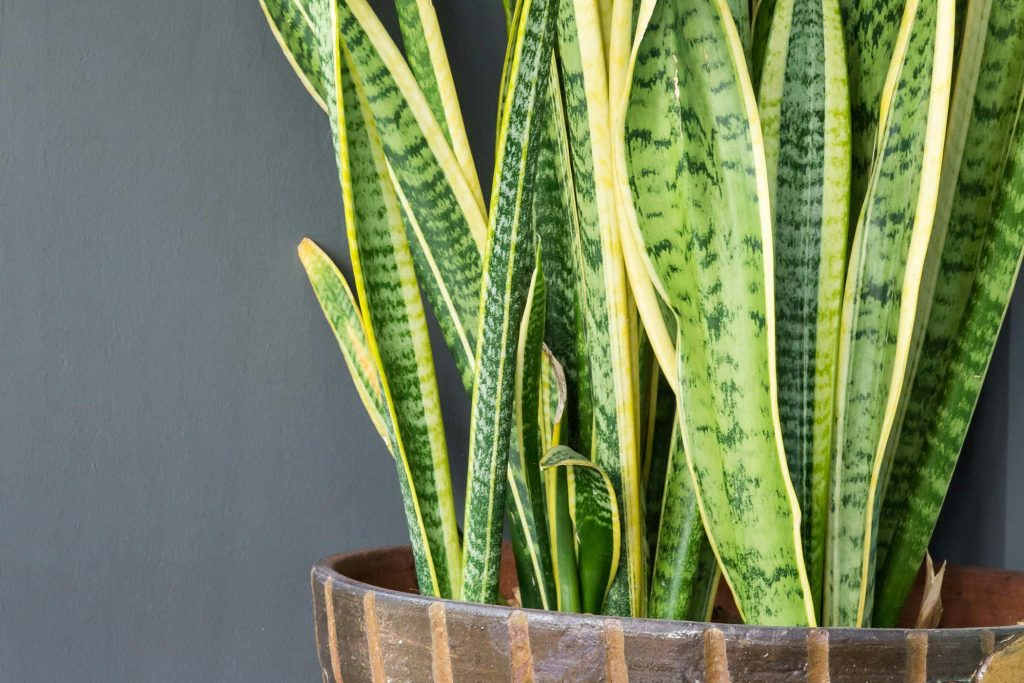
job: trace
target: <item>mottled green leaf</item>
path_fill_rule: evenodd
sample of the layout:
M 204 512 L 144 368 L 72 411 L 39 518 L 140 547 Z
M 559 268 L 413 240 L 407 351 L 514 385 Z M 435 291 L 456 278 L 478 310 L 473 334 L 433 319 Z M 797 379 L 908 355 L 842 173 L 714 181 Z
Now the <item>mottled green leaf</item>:
M 590 458 L 603 468 L 615 485 L 623 527 L 623 548 L 615 584 L 605 605 L 606 613 L 639 616 L 645 613 L 646 581 L 636 401 L 635 357 L 629 323 L 629 295 L 617 226 L 619 219 L 609 120 L 609 72 L 604 51 L 601 14 L 595 0 L 561 0 L 559 11 L 559 46 L 578 220 L 577 248 L 580 254 L 584 324 L 593 416 Z
M 1013 145 L 1007 145 L 1018 121 L 1024 86 L 1024 4 L 1013 0 L 984 0 L 971 3 L 963 28 L 963 40 L 947 132 L 938 206 L 922 288 L 917 337 L 921 345 L 894 458 L 880 520 L 875 625 L 894 625 L 924 555 L 966 431 L 974 401 L 971 392 L 976 383 L 972 375 L 993 344 L 999 328 L 996 317 L 968 319 L 973 297 L 993 296 L 987 316 L 995 316 L 1010 290 L 999 292 L 991 287 L 1006 286 L 1007 269 L 1013 258 L 1014 237 L 996 233 L 1007 228 L 993 223 L 1000 187 L 1014 193 L 1012 175 L 1003 175 Z M 954 419 L 938 408 L 954 394 L 964 402 Z M 1011 254 L 982 256 L 1003 238 Z M 968 358 L 958 344 L 968 337 L 978 344 Z M 992 269 L 982 271 L 983 257 Z
M 909 364 L 922 274 L 932 228 L 938 191 L 951 76 L 953 29 L 953 0 L 911 0 L 907 7 L 883 99 L 888 105 L 883 114 L 877 157 L 856 230 L 844 296 L 838 370 L 831 498 L 823 618 L 831 626 L 859 626 L 869 623 L 872 605 L 877 526 L 888 462 L 887 445 L 897 419 Z
M 502 120 L 500 142 L 492 193 L 475 367 L 477 372 L 472 399 L 463 563 L 463 600 L 479 602 L 495 602 L 497 591 L 509 443 L 513 422 L 513 402 L 519 329 L 526 303 L 535 256 L 531 208 L 535 182 L 539 142 L 544 123 L 544 111 L 555 15 L 554 0 L 523 0 L 521 22 L 514 40 L 516 53 Z
M 834 404 L 840 313 L 846 264 L 850 173 L 850 117 L 841 21 L 838 0 L 777 0 L 763 66 L 759 102 L 773 212 L 777 357 L 779 411 L 790 474 L 800 507 L 803 550 L 816 607 L 821 605 Z
M 702 517 L 726 577 L 747 622 L 769 624 L 814 624 L 814 612 L 800 546 L 799 511 L 788 475 L 776 404 L 772 235 L 766 167 L 754 97 L 738 35 L 725 2 L 707 3 L 696 0 L 674 0 L 657 4 L 637 58 L 626 131 L 631 173 L 636 180 L 662 185 L 661 202 L 638 204 L 639 236 L 645 245 L 649 268 L 678 320 L 678 387 L 682 440 L 696 478 Z

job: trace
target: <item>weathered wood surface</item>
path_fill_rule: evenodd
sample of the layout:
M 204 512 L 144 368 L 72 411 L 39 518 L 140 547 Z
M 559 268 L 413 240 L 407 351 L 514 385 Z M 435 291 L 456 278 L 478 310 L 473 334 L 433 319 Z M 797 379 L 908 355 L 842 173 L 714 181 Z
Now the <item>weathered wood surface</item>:
M 407 547 L 335 555 L 316 564 L 311 572 L 317 645 L 325 682 L 447 681 L 587 681 L 632 682 L 685 681 L 716 683 L 774 682 L 843 683 L 912 683 L 1024 681 L 1024 626 L 1015 625 L 1024 614 L 1024 575 L 976 568 L 949 568 L 945 579 L 943 628 L 932 630 L 892 629 L 816 629 L 751 627 L 738 624 L 709 624 L 562 614 L 437 600 L 416 595 L 412 559 Z M 514 564 L 504 558 L 501 594 L 512 597 L 515 585 Z M 727 600 L 717 614 L 729 615 Z

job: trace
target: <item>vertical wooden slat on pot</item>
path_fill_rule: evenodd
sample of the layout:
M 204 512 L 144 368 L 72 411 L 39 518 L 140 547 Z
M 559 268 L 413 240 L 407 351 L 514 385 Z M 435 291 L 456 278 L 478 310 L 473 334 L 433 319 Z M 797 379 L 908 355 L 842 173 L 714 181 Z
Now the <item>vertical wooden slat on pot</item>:
M 530 640 L 529 621 L 526 613 L 521 610 L 513 610 L 508 617 L 508 633 L 510 648 L 509 662 L 510 666 L 510 677 L 512 683 L 534 683 L 534 667 Z
M 376 593 L 368 590 L 363 596 L 363 626 L 366 639 L 370 670 L 372 683 L 385 683 L 387 679 L 384 670 L 384 658 L 380 643 L 379 625 L 376 610 Z
M 369 659 L 363 625 L 362 610 L 362 597 L 367 591 L 332 583 L 329 590 L 330 594 L 329 603 L 325 593 L 324 601 L 327 611 L 328 628 L 334 628 L 336 635 L 335 641 L 340 673 L 348 683 L 355 681 L 370 681 Z
M 906 648 L 905 683 L 928 683 L 928 673 L 928 631 L 912 631 L 905 636 Z
M 724 633 L 716 627 L 706 628 L 703 634 L 705 679 L 708 683 L 731 683 L 727 646 Z
M 321 668 L 323 680 L 327 683 L 334 683 L 340 681 L 338 674 L 332 670 L 331 652 L 333 639 L 328 631 L 327 609 L 325 597 L 324 584 L 318 581 L 315 568 L 311 574 L 311 588 L 313 608 L 314 628 L 318 658 Z
M 435 601 L 430 604 L 428 612 L 430 622 L 431 640 L 431 663 L 432 679 L 434 683 L 453 683 L 450 650 L 447 629 L 445 605 L 439 601 Z
M 806 644 L 807 654 L 807 683 L 830 683 L 830 661 L 829 632 L 824 629 L 810 629 L 807 634 Z
M 625 640 L 621 622 L 616 619 L 605 619 L 602 630 L 605 653 L 605 674 L 609 683 L 628 683 L 629 677 L 625 654 Z
M 431 621 L 428 604 L 384 591 L 364 595 L 364 620 L 367 630 L 367 641 L 372 675 L 379 676 L 382 680 L 401 681 L 425 681 L 430 679 L 433 670 Z M 376 660 L 375 651 L 381 659 Z M 373 629 L 374 621 L 376 626 L 375 633 Z

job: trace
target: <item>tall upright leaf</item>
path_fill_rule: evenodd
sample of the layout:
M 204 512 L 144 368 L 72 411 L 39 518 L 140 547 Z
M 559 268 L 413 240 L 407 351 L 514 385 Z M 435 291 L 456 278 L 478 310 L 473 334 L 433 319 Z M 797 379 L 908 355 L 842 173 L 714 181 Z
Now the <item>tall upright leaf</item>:
M 485 210 L 484 202 L 480 184 L 465 128 L 459 103 L 436 13 L 431 0 L 394 0 L 408 64 L 449 144 L 481 211 Z
M 522 319 L 519 324 L 518 343 L 515 357 L 514 430 L 516 445 L 509 462 L 510 491 L 515 501 L 514 518 L 519 517 L 524 543 L 517 552 L 517 557 L 525 553 L 529 557 L 528 572 L 533 575 L 541 608 L 553 609 L 557 606 L 553 578 L 547 526 L 545 522 L 546 501 L 540 464 L 544 451 L 542 431 L 546 426 L 541 424 L 541 377 L 544 354 L 542 349 L 545 329 L 546 295 L 545 281 L 541 266 L 541 250 L 537 248 Z M 529 506 L 529 516 L 524 513 Z
M 412 503 L 424 542 L 425 557 L 417 557 L 417 565 L 429 567 L 430 583 L 420 589 L 442 597 L 458 596 L 461 573 L 461 557 L 442 418 L 427 327 L 399 203 L 390 180 L 381 142 L 358 77 L 352 71 L 352 62 L 337 33 L 337 6 L 332 6 L 330 29 L 321 36 L 322 73 L 329 96 L 327 100 L 344 199 L 347 232 L 357 292 L 364 303 L 363 314 L 367 344 L 380 372 L 379 377 L 395 435 L 396 463 L 415 494 Z
M 522 17 L 515 39 L 515 58 L 502 120 L 499 152 L 492 195 L 475 366 L 477 373 L 472 398 L 468 484 L 464 522 L 463 600 L 492 603 L 497 597 L 498 576 L 512 412 L 517 344 L 535 256 L 531 208 L 540 135 L 544 125 L 542 99 L 546 96 L 555 16 L 554 0 L 523 0 Z
M 472 386 L 482 270 L 481 256 L 487 231 L 486 217 L 422 91 L 391 38 L 365 0 L 338 0 L 339 32 L 353 59 L 354 71 L 364 85 L 369 108 L 378 127 L 389 169 L 404 214 L 417 273 L 435 312 L 440 327 L 467 389 Z
M 758 117 L 742 46 L 725 2 L 674 0 L 657 4 L 640 51 L 646 55 L 637 61 L 627 131 L 632 175 L 664 184 L 661 203 L 647 202 L 638 225 L 649 267 L 677 317 L 678 387 L 682 441 L 695 481 L 704 526 L 745 619 L 751 624 L 814 624 L 814 610 L 800 546 L 800 513 L 788 475 L 776 403 L 773 255 L 767 173 Z
M 759 98 L 773 216 L 779 409 L 790 474 L 800 507 L 803 549 L 816 606 L 821 604 L 834 403 L 840 313 L 847 252 L 850 166 L 850 116 L 842 31 L 838 0 L 777 0 L 764 62 Z
M 953 28 L 953 0 L 911 0 L 907 5 L 883 100 L 887 105 L 882 114 L 877 157 L 855 235 L 844 297 L 837 387 L 834 461 L 828 536 L 824 606 L 825 623 L 836 626 L 859 626 L 869 622 L 872 605 L 877 524 L 889 460 L 887 444 L 894 428 L 907 378 L 922 275 L 935 213 L 951 79 Z
M 642 616 L 644 612 L 646 574 L 637 426 L 635 359 L 629 322 L 629 297 L 617 224 L 619 219 L 609 115 L 609 74 L 605 53 L 601 14 L 596 0 L 560 0 L 558 23 L 559 54 L 563 77 L 579 226 L 578 248 L 581 255 L 585 328 L 590 384 L 592 388 L 593 429 L 590 458 L 604 469 L 615 486 L 623 527 L 623 548 L 614 583 L 604 607 L 607 613 Z
M 935 227 L 922 286 L 920 352 L 892 466 L 880 520 L 875 624 L 894 624 L 923 557 L 967 427 L 974 400 L 969 392 L 976 381 L 964 372 L 964 365 L 976 368 L 998 332 L 998 318 L 969 320 L 966 316 L 974 296 L 995 297 L 986 304 L 998 311 L 1009 291 L 1000 293 L 991 287 L 1006 285 L 1006 270 L 1013 258 L 1013 237 L 996 233 L 1008 227 L 993 222 L 999 190 L 1014 193 L 1012 175 L 1003 175 L 1013 146 L 1007 145 L 1017 124 L 1024 87 L 1024 4 L 1010 0 L 980 0 L 969 4 L 950 114 Z M 952 420 L 941 408 L 952 394 L 960 394 L 967 412 Z M 981 345 L 973 350 L 980 358 L 961 356 L 960 339 L 970 339 Z M 1006 238 L 1011 254 L 982 255 Z M 991 273 L 980 268 L 983 262 L 994 269 Z M 960 386 L 966 377 L 970 386 Z
M 858 218 L 858 210 L 866 194 L 873 166 L 879 127 L 879 119 L 884 107 L 883 94 L 893 58 L 907 0 L 840 0 L 843 27 L 845 32 L 852 129 L 851 223 L 855 223 Z

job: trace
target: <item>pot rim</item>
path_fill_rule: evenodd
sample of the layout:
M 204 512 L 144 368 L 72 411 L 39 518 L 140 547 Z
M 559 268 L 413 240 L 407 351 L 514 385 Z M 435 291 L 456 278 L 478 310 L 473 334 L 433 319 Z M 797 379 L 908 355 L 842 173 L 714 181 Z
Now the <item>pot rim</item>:
M 907 628 L 879 628 L 776 626 L 674 620 L 559 612 L 521 607 L 473 603 L 429 596 L 380 586 L 348 576 L 349 568 L 361 563 L 380 561 L 389 555 L 409 553 L 409 546 L 397 545 L 362 549 L 330 555 L 316 562 L 311 569 L 311 580 L 326 585 L 329 581 L 334 591 L 340 586 L 357 593 L 373 592 L 388 599 L 426 608 L 438 601 L 467 613 L 506 619 L 515 611 L 527 612 L 532 620 L 569 622 L 599 629 L 608 619 L 620 621 L 625 629 L 650 633 L 657 632 L 699 631 L 715 628 L 727 635 L 775 638 L 789 634 L 799 633 L 802 639 L 806 631 L 823 631 L 839 640 L 871 636 L 883 640 L 904 640 L 911 634 L 974 635 L 987 631 L 998 638 L 1024 633 L 1024 624 L 995 626 L 950 627 L 925 629 Z

